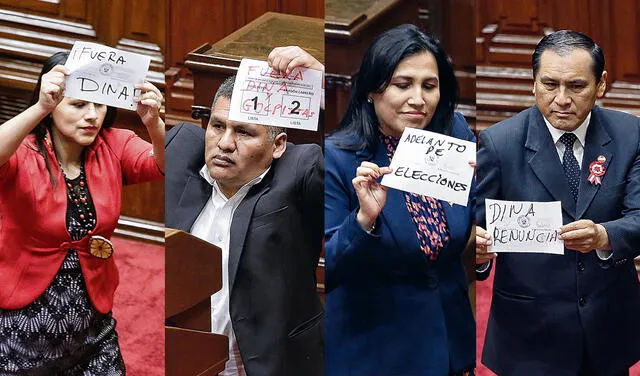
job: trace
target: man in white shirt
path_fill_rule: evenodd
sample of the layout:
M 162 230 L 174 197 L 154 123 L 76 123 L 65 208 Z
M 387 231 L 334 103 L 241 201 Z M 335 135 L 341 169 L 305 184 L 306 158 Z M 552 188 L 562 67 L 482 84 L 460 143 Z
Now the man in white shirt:
M 602 49 L 584 34 L 565 30 L 546 35 L 538 44 L 532 57 L 536 105 L 480 133 L 477 166 L 478 183 L 476 257 L 478 280 L 486 279 L 494 262 L 496 267 L 492 302 L 482 361 L 498 375 L 611 376 L 628 375 L 628 370 L 640 357 L 640 285 L 633 260 L 640 252 L 640 121 L 631 115 L 599 108 L 594 102 L 605 93 L 607 76 Z M 565 246 L 564 255 L 524 253 L 505 253 L 498 256 L 491 252 L 491 236 L 485 230 L 485 198 L 515 201 L 561 201 L 563 225 L 558 231 Z
M 212 332 L 230 336 L 229 358 L 223 376 L 272 376 L 323 375 L 322 337 L 323 327 L 323 308 L 316 292 L 315 271 L 322 245 L 323 159 L 319 145 L 294 145 L 287 142 L 287 135 L 282 128 L 230 121 L 227 116 L 235 77 L 230 77 L 219 88 L 213 102 L 211 116 L 206 132 L 193 124 L 181 123 L 167 133 L 166 225 L 187 231 L 220 247 L 223 255 L 223 287 L 212 298 Z

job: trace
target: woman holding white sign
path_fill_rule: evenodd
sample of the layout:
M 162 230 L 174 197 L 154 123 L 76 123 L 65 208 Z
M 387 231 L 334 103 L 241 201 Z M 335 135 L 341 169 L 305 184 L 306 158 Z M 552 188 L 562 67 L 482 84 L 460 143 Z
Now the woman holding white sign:
M 332 376 L 351 375 L 467 375 L 473 371 L 475 360 L 475 325 L 467 292 L 468 285 L 461 255 L 471 234 L 474 202 L 473 188 L 467 206 L 454 205 L 421 195 L 387 188 L 379 183 L 379 177 L 392 172 L 389 165 L 405 127 L 422 129 L 472 141 L 474 137 L 463 117 L 454 112 L 457 99 L 457 84 L 451 64 L 439 43 L 412 25 L 402 25 L 380 35 L 365 53 L 354 87 L 350 104 L 338 131 L 325 141 L 325 215 L 327 310 L 325 350 L 327 374 Z
M 137 111 L 151 138 L 151 145 L 127 130 L 112 128 L 116 109 L 99 104 L 65 97 L 65 78 L 70 72 L 64 65 L 69 53 L 61 52 L 53 55 L 45 62 L 30 107 L 0 127 L 0 287 L 0 371 L 23 375 L 124 375 L 125 371 L 111 310 L 114 292 L 118 282 L 118 273 L 113 257 L 114 249 L 109 239 L 115 229 L 120 212 L 122 185 L 161 179 L 164 166 L 164 124 L 159 115 L 162 99 L 160 91 L 148 82 L 140 84 Z

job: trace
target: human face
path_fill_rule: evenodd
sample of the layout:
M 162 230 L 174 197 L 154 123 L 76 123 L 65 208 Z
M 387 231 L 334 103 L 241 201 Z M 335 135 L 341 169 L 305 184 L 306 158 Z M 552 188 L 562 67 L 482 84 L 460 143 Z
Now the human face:
M 81 100 L 64 97 L 62 101 L 55 107 L 51 114 L 53 121 L 52 131 L 56 139 L 67 145 L 87 146 L 91 144 L 98 134 L 102 126 L 107 110 L 107 106 L 102 104 L 98 104 Z
M 230 103 L 228 98 L 220 97 L 213 106 L 212 113 L 205 135 L 205 160 L 210 176 L 215 179 L 223 192 L 227 197 L 231 197 L 244 185 L 264 172 L 271 164 L 273 160 L 280 157 L 286 148 L 286 134 L 282 133 L 273 140 L 269 139 L 267 127 L 262 125 L 232 121 L 228 119 Z
M 440 98 L 438 67 L 434 56 L 427 51 L 404 58 L 397 66 L 388 85 L 383 92 L 370 94 L 380 126 L 381 133 L 399 138 L 406 127 L 425 129 L 433 117 Z
M 539 69 L 535 79 L 533 92 L 535 96 L 537 106 L 554 128 L 565 131 L 572 131 L 578 128 L 584 121 L 593 107 L 597 98 L 603 96 L 606 86 L 606 70 L 597 83 L 592 70 L 593 61 L 589 52 L 583 49 L 575 49 L 569 53 L 562 56 L 550 50 L 544 51 L 541 56 Z

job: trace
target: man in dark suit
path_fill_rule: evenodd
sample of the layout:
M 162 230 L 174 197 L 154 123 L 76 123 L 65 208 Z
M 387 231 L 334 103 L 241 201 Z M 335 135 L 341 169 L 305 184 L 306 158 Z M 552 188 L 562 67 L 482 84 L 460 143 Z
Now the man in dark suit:
M 221 247 L 223 251 L 223 289 L 212 297 L 212 331 L 230 336 L 230 356 L 224 375 L 275 376 L 323 375 L 323 308 L 316 291 L 315 271 L 322 245 L 323 159 L 319 145 L 295 145 L 286 142 L 288 137 L 282 128 L 235 122 L 228 119 L 229 106 L 234 80 L 231 76 L 219 89 L 213 102 L 212 113 L 206 132 L 195 125 L 184 123 L 175 126 L 166 136 L 166 226 L 189 232 Z
M 603 52 L 587 35 L 571 31 L 560 31 L 543 37 L 532 56 L 536 105 L 480 133 L 477 164 L 478 188 L 476 261 L 479 279 L 487 279 L 492 263 L 496 267 L 492 302 L 482 361 L 499 375 L 536 376 L 593 375 L 603 376 L 628 375 L 628 368 L 640 359 L 640 286 L 633 259 L 640 253 L 640 120 L 634 116 L 594 106 L 596 99 L 604 94 L 606 83 Z M 485 198 L 515 201 L 561 201 L 563 224 L 559 231 L 565 246 L 564 255 L 528 253 L 491 254 L 491 237 L 485 230 Z

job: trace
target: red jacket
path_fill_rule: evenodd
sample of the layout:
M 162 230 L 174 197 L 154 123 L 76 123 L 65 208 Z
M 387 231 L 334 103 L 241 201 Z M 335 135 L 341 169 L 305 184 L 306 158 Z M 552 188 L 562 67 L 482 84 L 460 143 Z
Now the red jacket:
M 88 250 L 89 236 L 73 243 L 66 228 L 67 195 L 64 178 L 50 143 L 45 142 L 52 171 L 58 182 L 54 191 L 43 157 L 38 153 L 34 135 L 29 135 L 22 143 L 10 160 L 0 167 L 0 309 L 15 309 L 24 307 L 39 297 L 52 282 L 70 247 L 77 250 L 90 300 L 99 312 L 106 313 L 112 309 L 114 292 L 119 282 L 118 272 L 114 259 L 118 252 L 115 248 L 112 258 L 100 259 L 90 254 Z M 128 130 L 111 128 L 102 130 L 95 140 L 85 151 L 85 171 L 88 187 L 95 206 L 97 223 L 91 235 L 97 235 L 110 238 L 116 226 L 120 213 L 122 184 L 132 184 L 163 178 L 151 153 L 152 146 Z

